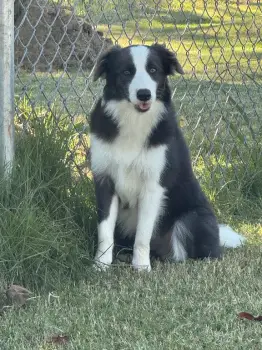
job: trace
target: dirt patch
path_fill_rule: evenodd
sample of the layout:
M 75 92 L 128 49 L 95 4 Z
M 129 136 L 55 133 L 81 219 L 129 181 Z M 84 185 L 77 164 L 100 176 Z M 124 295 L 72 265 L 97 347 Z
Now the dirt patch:
M 17 67 L 32 71 L 34 70 L 38 71 L 67 70 L 80 68 L 85 69 L 91 69 L 94 65 L 100 53 L 112 45 L 112 40 L 103 37 L 103 33 L 95 31 L 83 18 L 78 16 L 62 7 L 57 7 L 46 5 L 42 6 L 33 1 L 26 12 L 26 16 L 22 15 L 16 23 L 15 58 L 15 63 Z

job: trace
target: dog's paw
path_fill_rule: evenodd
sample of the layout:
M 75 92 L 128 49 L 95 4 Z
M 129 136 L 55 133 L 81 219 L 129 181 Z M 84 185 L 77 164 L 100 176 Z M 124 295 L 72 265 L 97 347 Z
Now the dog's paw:
M 106 264 L 100 261 L 96 261 L 96 259 L 93 265 L 93 268 L 97 271 L 103 271 L 107 270 L 110 266 L 110 264 Z
M 132 263 L 132 267 L 136 270 L 140 272 L 144 271 L 146 272 L 150 272 L 151 270 L 151 266 L 150 261 L 148 262 L 138 262 L 133 259 Z
M 144 271 L 151 272 L 150 253 L 148 249 L 142 249 L 136 248 L 134 250 L 132 262 L 132 266 L 135 270 L 140 271 Z
M 149 265 L 138 265 L 140 266 L 133 265 L 133 267 L 136 271 L 141 272 L 150 272 L 151 270 L 151 266 Z
M 95 269 L 99 271 L 103 271 L 109 268 L 112 263 L 112 253 L 108 251 L 105 251 L 107 252 L 101 254 L 101 252 L 97 252 L 94 261 L 94 265 L 93 265 Z

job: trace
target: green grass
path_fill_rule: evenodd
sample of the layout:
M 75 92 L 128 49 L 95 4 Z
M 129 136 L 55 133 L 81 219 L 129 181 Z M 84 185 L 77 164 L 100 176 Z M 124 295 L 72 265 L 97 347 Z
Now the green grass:
M 261 6 L 253 2 L 248 7 L 244 1 L 237 7 L 236 2 L 194 1 L 163 1 L 157 6 L 155 1 L 147 1 L 147 9 L 137 1 L 129 1 L 130 8 L 122 1 L 110 1 L 80 2 L 76 12 L 89 16 L 95 25 L 122 45 L 144 42 L 150 44 L 157 39 L 175 50 L 186 72 L 185 76 L 171 78 L 173 98 L 180 122 L 191 150 L 194 169 L 220 220 L 229 224 L 248 237 L 248 245 L 235 251 L 227 251 L 222 261 L 206 262 L 187 262 L 183 264 L 155 264 L 151 274 L 137 274 L 127 267 L 119 266 L 99 275 L 90 268 L 94 251 L 96 222 L 94 191 L 87 157 L 89 145 L 88 122 L 90 111 L 102 89 L 102 83 L 93 83 L 89 71 L 78 71 L 43 73 L 18 71 L 16 78 L 16 156 L 11 185 L 0 180 L 0 305 L 6 305 L 4 290 L 8 283 L 19 283 L 32 290 L 37 298 L 33 299 L 22 310 L 9 309 L 1 315 L 0 348 L 4 350 L 43 350 L 54 349 L 45 342 L 52 334 L 67 333 L 71 339 L 67 349 L 180 349 L 261 349 L 260 323 L 238 321 L 237 313 L 245 311 L 257 314 L 261 313 L 260 282 L 261 269 L 262 201 L 261 86 L 262 78 L 261 67 L 262 47 L 257 30 L 261 26 L 262 18 Z
M 65 279 L 61 284 L 57 284 L 51 296 L 46 293 L 36 293 L 37 298 L 30 301 L 27 307 L 18 311 L 9 310 L 5 313 L 0 330 L 0 341 L 1 349 L 38 350 L 56 349 L 45 344 L 52 335 L 63 334 L 69 335 L 70 341 L 66 349 L 88 349 L 97 350 L 106 349 L 181 350 L 222 349 L 261 349 L 261 324 L 237 319 L 238 313 L 245 311 L 256 315 L 261 313 L 261 284 L 262 252 L 259 247 L 245 247 L 236 252 L 227 252 L 222 262 L 189 262 L 181 264 L 169 265 L 156 264 L 151 274 L 139 274 L 126 268 L 115 268 L 102 274 L 91 272 L 84 275 L 81 282 L 77 283 Z

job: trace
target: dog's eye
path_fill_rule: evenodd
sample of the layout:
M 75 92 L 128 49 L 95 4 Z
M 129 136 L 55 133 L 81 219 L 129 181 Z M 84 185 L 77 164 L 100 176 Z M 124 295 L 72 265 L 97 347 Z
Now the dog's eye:
M 126 75 L 126 76 L 131 74 L 132 73 L 128 70 L 126 70 L 122 73 L 125 75 Z
M 150 68 L 149 72 L 150 70 L 150 73 L 155 73 L 156 71 L 156 69 L 154 68 Z

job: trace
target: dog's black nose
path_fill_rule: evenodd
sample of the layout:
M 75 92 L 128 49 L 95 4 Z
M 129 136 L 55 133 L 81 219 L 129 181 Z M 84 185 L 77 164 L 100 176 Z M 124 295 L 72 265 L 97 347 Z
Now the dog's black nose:
M 151 96 L 151 94 L 150 90 L 146 89 L 139 89 L 137 92 L 137 99 L 141 101 L 146 101 L 150 100 Z

